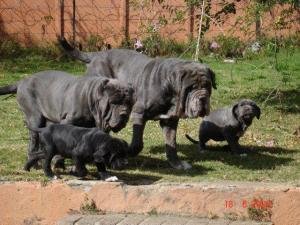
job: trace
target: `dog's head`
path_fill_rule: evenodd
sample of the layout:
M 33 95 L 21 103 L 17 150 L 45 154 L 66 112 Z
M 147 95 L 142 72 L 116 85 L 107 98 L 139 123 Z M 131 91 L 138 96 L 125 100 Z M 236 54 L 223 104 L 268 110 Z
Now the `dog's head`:
M 253 118 L 256 117 L 258 120 L 260 117 L 261 111 L 259 107 L 257 106 L 255 102 L 249 99 L 243 99 L 234 105 L 232 109 L 232 112 L 235 118 L 242 124 L 243 128 L 244 129 L 251 125 L 252 123 Z
M 123 140 L 117 138 L 113 138 L 111 137 L 108 141 L 99 146 L 95 153 L 94 154 L 94 161 L 97 162 L 101 162 L 105 163 L 105 165 L 113 169 L 120 170 L 125 168 L 128 163 L 127 156 L 129 147 L 127 142 Z
M 96 114 L 96 120 L 101 124 L 100 128 L 107 132 L 111 130 L 115 132 L 119 131 L 126 126 L 130 115 L 133 103 L 132 94 L 133 96 L 133 89 L 129 87 L 122 86 L 118 80 L 114 79 L 103 79 L 97 88 L 95 99 L 96 105 L 95 103 L 96 110 L 95 108 Z
M 215 75 L 213 71 L 206 65 L 195 62 L 188 62 L 180 67 L 179 71 L 181 83 L 180 98 L 180 105 L 181 117 L 187 117 L 194 118 L 199 116 L 202 117 L 209 114 L 210 110 L 210 99 L 212 88 L 216 88 Z

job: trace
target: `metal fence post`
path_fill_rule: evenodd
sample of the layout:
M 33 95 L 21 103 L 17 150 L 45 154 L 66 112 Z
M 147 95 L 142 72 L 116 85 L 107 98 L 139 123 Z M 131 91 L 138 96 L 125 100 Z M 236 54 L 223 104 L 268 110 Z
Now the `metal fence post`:
M 72 36 L 73 40 L 72 39 L 73 43 L 74 47 L 75 46 L 76 36 L 76 0 L 73 0 L 72 9 L 73 7 L 72 18 L 72 24 L 73 38 Z
M 122 7 L 121 22 L 122 20 L 121 26 L 122 31 L 123 29 L 124 40 L 126 40 L 126 42 L 129 38 L 129 10 L 130 12 L 129 0 L 123 0 L 123 2 L 121 6 Z
M 195 5 L 191 4 L 189 6 L 189 40 L 193 40 L 194 26 L 194 6 Z
M 64 0 L 60 0 L 60 37 L 64 37 Z

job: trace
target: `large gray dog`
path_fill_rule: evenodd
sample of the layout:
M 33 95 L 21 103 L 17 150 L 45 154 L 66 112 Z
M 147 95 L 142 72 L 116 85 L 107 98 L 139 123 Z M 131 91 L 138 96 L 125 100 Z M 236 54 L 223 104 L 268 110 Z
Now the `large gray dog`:
M 99 75 L 104 74 L 107 76 L 118 79 L 124 85 L 132 85 L 135 93 L 134 98 L 134 104 L 132 112 L 133 128 L 133 132 L 132 141 L 130 147 L 130 156 L 136 156 L 143 148 L 143 134 L 145 126 L 147 120 L 160 120 L 160 124 L 163 130 L 166 146 L 166 152 L 168 160 L 171 166 L 178 169 L 189 169 L 191 166 L 187 163 L 180 160 L 177 155 L 176 148 L 176 134 L 179 118 L 184 118 L 188 117 L 192 118 L 200 116 L 203 117 L 209 113 L 211 91 L 212 87 L 216 88 L 215 79 L 215 75 L 211 69 L 206 65 L 193 61 L 172 58 L 168 59 L 158 58 L 154 59 L 132 50 L 122 49 L 114 49 L 106 51 L 85 53 L 71 47 L 64 38 L 59 41 L 69 55 L 86 63 L 87 64 L 87 75 Z
M 199 149 L 200 151 L 205 149 L 205 143 L 211 139 L 217 141 L 227 141 L 231 149 L 235 153 L 241 153 L 241 149 L 238 142 L 240 137 L 242 137 L 247 128 L 251 125 L 254 117 L 260 118 L 261 111 L 254 101 L 247 99 L 243 99 L 237 103 L 232 107 L 228 108 L 218 109 L 210 113 L 210 115 L 205 117 L 204 118 L 200 126 L 199 133 L 199 142 L 186 135 L 187 138 L 194 143 L 199 143 Z
M 69 124 L 85 127 L 97 127 L 107 132 L 111 130 L 116 132 L 125 127 L 130 115 L 132 104 L 132 90 L 120 84 L 119 80 L 113 79 L 109 79 L 104 77 L 88 76 L 77 78 L 67 73 L 56 71 L 47 71 L 37 73 L 28 78 L 23 79 L 16 84 L 0 88 L 0 95 L 13 93 L 17 93 L 17 100 L 21 109 L 25 115 L 25 119 L 28 126 L 34 128 L 44 127 L 48 124 L 54 123 Z M 30 156 L 30 153 L 38 150 L 39 146 L 39 136 L 37 132 L 30 131 L 30 142 L 28 152 Z

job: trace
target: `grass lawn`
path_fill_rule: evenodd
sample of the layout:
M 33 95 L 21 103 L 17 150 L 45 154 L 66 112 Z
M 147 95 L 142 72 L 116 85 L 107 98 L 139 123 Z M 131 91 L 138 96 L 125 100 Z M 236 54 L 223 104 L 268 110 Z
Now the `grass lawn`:
M 144 141 L 144 149 L 138 157 L 131 159 L 128 169 L 119 172 L 111 171 L 128 183 L 150 183 L 164 181 L 189 182 L 228 180 L 278 182 L 287 182 L 300 185 L 300 52 L 299 48 L 292 56 L 288 56 L 284 51 L 279 53 L 277 67 L 280 72 L 274 69 L 274 57 L 261 57 L 254 60 L 241 60 L 234 64 L 225 63 L 221 60 L 207 57 L 203 61 L 210 65 L 217 75 L 218 89 L 214 91 L 211 97 L 211 105 L 212 109 L 231 105 L 242 98 L 250 98 L 256 101 L 263 111 L 260 120 L 255 120 L 240 142 L 244 147 L 250 149 L 251 153 L 244 157 L 236 156 L 222 150 L 225 142 L 218 143 L 211 141 L 207 143 L 211 150 L 201 154 L 197 153 L 197 146 L 190 143 L 183 135 L 188 134 L 197 139 L 198 129 L 201 119 L 186 119 L 180 121 L 177 137 L 178 151 L 180 157 L 192 164 L 193 168 L 188 171 L 178 171 L 170 168 L 166 160 L 162 135 L 158 122 L 152 121 L 148 122 L 145 130 Z M 34 170 L 27 172 L 22 170 L 26 157 L 28 141 L 28 133 L 23 121 L 23 114 L 19 111 L 15 96 L 0 96 L 0 180 L 45 180 L 42 170 Z M 33 55 L 33 56 L 0 61 L 0 86 L 12 83 L 30 75 L 31 73 L 49 69 L 55 69 L 62 70 L 81 75 L 85 70 L 85 66 L 79 62 L 69 61 L 60 62 Z M 130 122 L 127 127 L 117 134 L 113 134 L 130 142 L 132 130 Z M 72 179 L 74 177 L 62 174 L 62 179 Z M 96 169 L 91 165 L 89 168 L 93 173 Z

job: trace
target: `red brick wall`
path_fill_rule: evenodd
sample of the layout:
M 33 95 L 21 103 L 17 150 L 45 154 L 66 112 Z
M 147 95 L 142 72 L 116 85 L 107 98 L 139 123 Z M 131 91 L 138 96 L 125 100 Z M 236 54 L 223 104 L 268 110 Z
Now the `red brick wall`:
M 130 2 L 128 18 L 128 33 L 131 38 L 141 38 L 145 36 L 146 28 L 150 25 L 157 26 L 160 17 L 164 17 L 169 21 L 175 18 L 175 14 L 161 5 L 168 5 L 174 7 L 178 10 L 184 11 L 184 21 L 171 23 L 164 26 L 159 26 L 159 30 L 166 38 L 170 38 L 178 40 L 186 40 L 190 34 L 190 21 L 189 11 L 184 0 L 165 0 L 163 4 L 151 3 L 142 5 L 141 2 L 148 2 L 146 1 L 134 1 L 140 3 L 133 5 L 130 0 L 76 0 L 76 40 L 87 40 L 90 34 L 96 34 L 103 37 L 105 41 L 114 45 L 119 44 L 125 36 L 126 16 L 126 2 Z M 28 46 L 39 43 L 56 40 L 56 35 L 60 35 L 62 27 L 66 37 L 72 39 L 73 35 L 72 23 L 73 9 L 73 0 L 64 0 L 64 12 L 62 21 L 60 10 L 60 0 L 0 0 L 0 38 L 11 37 L 16 39 Z M 238 25 L 235 24 L 236 19 L 244 13 L 245 6 L 249 0 L 245 0 L 237 3 L 237 15 L 227 15 L 225 18 L 225 23 L 220 26 L 212 24 L 209 31 L 205 34 L 207 38 L 212 38 L 224 32 L 227 35 L 233 35 L 248 38 L 254 37 L 255 26 L 252 26 L 250 31 L 246 34 L 241 32 Z M 278 32 L 283 35 L 295 34 L 295 32 L 300 30 L 300 23 L 295 23 L 288 29 Z M 272 22 L 272 18 L 268 13 L 262 17 L 262 28 L 265 32 Z M 213 0 L 212 5 L 212 12 L 217 11 L 218 7 L 215 3 L 219 0 Z M 197 36 L 197 29 L 194 23 L 194 28 L 193 35 Z M 279 10 L 279 6 L 274 13 Z M 272 35 L 272 31 L 267 32 Z

